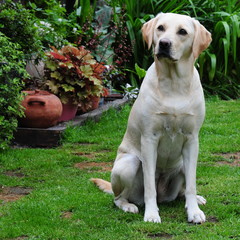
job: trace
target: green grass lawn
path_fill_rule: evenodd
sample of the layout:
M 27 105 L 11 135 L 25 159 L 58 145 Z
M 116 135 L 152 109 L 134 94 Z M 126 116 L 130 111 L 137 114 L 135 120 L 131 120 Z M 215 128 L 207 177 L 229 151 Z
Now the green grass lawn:
M 206 101 L 207 110 L 206 119 L 200 134 L 200 152 L 197 173 L 197 181 L 198 193 L 207 198 L 207 204 L 201 207 L 207 217 L 207 222 L 201 225 L 195 225 L 187 223 L 183 199 L 159 206 L 162 220 L 162 224 L 147 223 L 143 222 L 143 207 L 138 214 L 125 213 L 114 206 L 112 196 L 101 192 L 88 180 L 92 177 L 98 177 L 110 180 L 110 169 L 103 167 L 111 165 L 114 160 L 117 148 L 121 141 L 125 130 L 130 107 L 126 105 L 121 111 L 109 110 L 97 124 L 90 122 L 82 127 L 68 128 L 64 137 L 62 146 L 54 149 L 37 149 L 15 148 L 0 153 L 0 200 L 0 239 L 14 239 L 67 240 L 73 239 L 98 240 L 129 239 L 133 240 L 152 239 L 204 239 L 240 239 L 240 193 L 239 180 L 240 172 L 239 168 L 240 136 L 240 101 L 221 101 L 216 99 Z

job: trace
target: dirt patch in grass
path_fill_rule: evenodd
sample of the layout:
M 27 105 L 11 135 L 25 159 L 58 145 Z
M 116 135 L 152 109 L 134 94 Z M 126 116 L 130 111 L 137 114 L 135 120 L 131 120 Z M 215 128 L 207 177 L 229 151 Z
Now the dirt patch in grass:
M 20 236 L 20 237 L 9 239 L 10 240 L 21 240 L 28 239 L 28 236 Z
M 81 152 L 74 152 L 76 153 L 72 153 L 77 156 L 81 156 L 86 157 L 90 159 L 95 158 L 95 154 L 97 153 L 93 153 Z
M 66 219 L 70 219 L 72 217 L 73 213 L 70 211 L 66 211 L 62 213 L 61 216 L 62 218 Z
M 90 159 L 94 159 L 95 158 L 100 154 L 107 153 L 111 151 L 107 149 L 102 149 L 104 150 L 100 150 L 99 152 L 74 152 L 73 154 L 77 156 L 81 156 L 86 157 Z
M 211 222 L 216 223 L 220 221 L 214 216 L 209 216 L 207 219 L 208 222 Z
M 90 142 L 78 142 L 80 143 L 75 143 L 75 145 L 83 145 L 88 146 L 89 145 L 90 146 L 98 144 L 96 143 L 92 142 L 94 143 Z
M 29 194 L 34 189 L 30 188 L 22 187 L 18 186 L 14 187 L 6 187 L 2 186 L 0 189 L 0 201 L 1 199 L 4 203 L 6 202 L 10 202 L 18 200 L 23 197 Z
M 111 171 L 112 167 L 112 163 L 108 162 L 80 162 L 82 163 L 77 163 L 73 166 L 82 170 L 87 170 L 89 172 L 102 172 Z
M 151 233 L 147 234 L 148 238 L 155 239 L 171 239 L 173 236 L 171 234 L 165 233 Z
M 237 152 L 233 153 L 220 153 L 215 155 L 220 156 L 227 160 L 219 161 L 216 163 L 219 165 L 227 165 L 231 166 L 238 167 L 240 166 L 240 152 Z
M 16 177 L 21 178 L 26 177 L 24 176 L 26 175 L 19 171 L 21 169 L 19 169 L 15 170 L 11 170 L 4 172 L 4 175 L 11 177 Z

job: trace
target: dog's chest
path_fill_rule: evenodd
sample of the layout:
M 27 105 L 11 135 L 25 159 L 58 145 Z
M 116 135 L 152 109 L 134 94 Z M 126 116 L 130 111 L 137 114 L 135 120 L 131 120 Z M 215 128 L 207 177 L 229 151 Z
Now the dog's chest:
M 193 132 L 194 128 L 195 121 L 194 114 L 192 113 L 175 113 L 159 112 L 160 122 L 159 120 L 161 135 L 163 136 L 167 135 L 168 136 L 173 140 L 178 135 L 180 135 L 187 136 Z
M 182 102 L 170 105 L 161 106 L 157 112 L 156 110 L 156 128 L 158 132 L 159 139 L 158 150 L 158 158 L 157 165 L 159 169 L 163 169 L 174 168 L 179 164 L 180 158 L 184 144 L 185 140 L 195 132 L 197 123 L 196 118 L 197 114 L 196 109 L 193 108 L 191 104 Z
M 159 110 L 155 112 L 158 119 L 158 123 L 157 123 L 160 131 L 160 135 L 166 135 L 173 139 L 178 135 L 182 135 L 186 136 L 190 134 L 194 131 L 194 129 L 196 122 L 196 116 L 197 114 L 193 106 L 187 101 L 182 101 L 179 100 L 175 101 L 176 102 L 160 106 Z

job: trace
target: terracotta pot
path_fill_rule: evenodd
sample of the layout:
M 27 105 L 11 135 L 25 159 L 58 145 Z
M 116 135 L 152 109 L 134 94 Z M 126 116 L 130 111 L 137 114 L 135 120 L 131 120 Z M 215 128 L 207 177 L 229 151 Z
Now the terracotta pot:
M 69 102 L 65 104 L 62 104 L 63 109 L 62 114 L 58 121 L 60 122 L 72 120 L 75 116 L 77 111 L 78 105 L 79 104 L 75 104 L 71 102 Z
M 91 98 L 92 106 L 91 110 L 97 109 L 99 105 L 100 99 L 100 97 L 96 96 L 92 97 Z
M 22 105 L 25 109 L 24 114 L 25 112 L 25 117 L 19 119 L 19 126 L 25 127 L 38 128 L 47 128 L 53 126 L 57 124 L 58 120 L 62 113 L 62 104 L 60 100 L 57 96 L 46 91 L 34 90 L 36 91 L 22 91 L 27 94 L 22 102 Z

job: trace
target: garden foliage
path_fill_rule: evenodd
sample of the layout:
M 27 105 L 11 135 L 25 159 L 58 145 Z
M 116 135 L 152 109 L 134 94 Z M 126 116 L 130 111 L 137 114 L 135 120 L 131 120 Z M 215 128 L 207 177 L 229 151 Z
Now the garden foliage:
M 97 96 L 100 97 L 103 92 L 102 78 L 102 74 L 105 68 L 102 64 L 97 62 L 93 57 L 90 52 L 83 47 L 78 48 L 70 46 L 64 46 L 60 51 L 55 48 L 46 54 L 48 58 L 46 62 L 46 76 L 47 80 L 46 83 L 50 90 L 60 98 L 63 103 L 67 103 L 70 99 L 71 100 L 76 103 L 79 103 L 89 101 L 89 98 Z
M 0 32 L 4 33 L 9 39 L 10 37 L 11 42 L 18 43 L 20 48 L 19 50 L 23 51 L 25 60 L 29 60 L 34 59 L 41 56 L 42 52 L 42 44 L 39 36 L 37 27 L 34 26 L 35 16 L 28 10 L 21 5 L 10 0 L 8 0 L 0 4 Z
M 22 116 L 23 112 L 20 106 L 20 102 L 22 98 L 21 92 L 22 84 L 22 78 L 27 75 L 25 70 L 24 55 L 19 49 L 20 49 L 19 45 L 10 42 L 8 38 L 1 33 L 0 34 L 0 90 L 0 145 L 0 149 L 5 149 L 8 145 L 12 139 L 13 133 L 17 126 L 17 117 Z
M 66 9 L 60 5 L 58 1 L 54 0 L 49 1 L 35 1 L 27 2 L 26 6 L 28 7 L 35 16 L 34 25 L 38 30 L 38 33 L 44 50 L 49 50 L 50 46 L 55 46 L 56 48 L 60 48 L 64 45 L 68 44 L 70 40 L 70 42 L 74 41 L 75 37 L 77 33 L 77 29 L 79 29 L 79 25 L 77 22 L 77 17 L 75 13 L 70 16 L 66 17 Z
M 120 80 L 122 84 L 115 84 L 113 78 L 111 81 L 117 88 L 128 83 L 136 87 L 140 86 L 142 79 L 139 79 L 138 75 L 135 70 L 135 63 L 146 70 L 153 63 L 152 53 L 145 47 L 142 39 L 141 30 L 142 25 L 160 12 L 171 12 L 189 15 L 199 20 L 212 34 L 213 40 L 210 47 L 200 55 L 196 65 L 200 73 L 204 89 L 207 94 L 216 94 L 225 99 L 240 97 L 239 70 L 240 60 L 237 52 L 240 42 L 240 2 L 237 0 L 226 1 L 190 0 L 185 0 L 181 1 L 177 0 L 167 1 L 146 0 L 138 1 L 118 0 L 101 2 L 86 0 L 76 1 L 72 12 L 67 14 L 65 8 L 61 8 L 55 0 L 48 2 L 44 1 L 28 4 L 35 13 L 38 18 L 37 23 L 42 30 L 42 40 L 45 46 L 49 43 L 58 48 L 64 44 L 64 41 L 75 43 L 79 46 L 83 45 L 90 50 L 97 60 L 114 66 L 113 76 Z
M 200 74 L 205 91 L 211 94 L 216 94 L 225 99 L 236 98 L 240 97 L 240 58 L 238 53 L 238 49 L 240 45 L 240 2 L 236 0 L 232 0 L 230 1 L 207 1 L 202 4 L 202 1 L 194 1 L 195 6 L 193 6 L 194 13 L 197 19 L 198 19 L 211 31 L 213 40 L 209 48 L 200 55 L 197 66 L 199 69 Z

